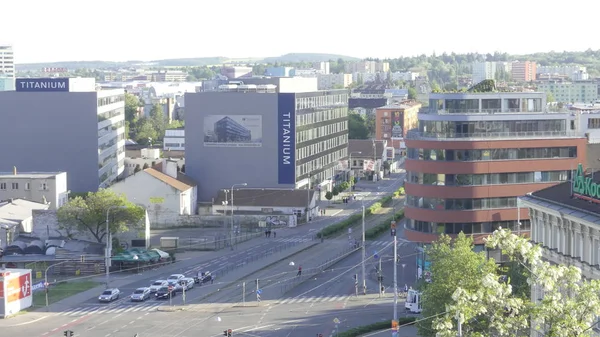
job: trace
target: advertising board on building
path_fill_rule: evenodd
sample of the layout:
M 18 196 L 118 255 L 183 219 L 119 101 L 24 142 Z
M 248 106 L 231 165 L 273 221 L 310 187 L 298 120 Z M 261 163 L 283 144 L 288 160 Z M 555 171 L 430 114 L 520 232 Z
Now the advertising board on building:
M 296 184 L 295 170 L 296 168 L 295 151 L 295 146 L 296 142 L 295 137 L 296 133 L 295 120 L 295 93 L 280 93 L 278 97 L 278 127 L 277 132 L 278 154 L 278 184 Z
M 31 270 L 27 269 L 4 269 L 0 271 L 0 315 L 3 317 L 7 317 L 15 314 L 22 310 L 32 306 L 32 286 Z
M 591 177 L 586 177 L 584 169 L 582 164 L 579 164 L 574 176 L 573 182 L 573 186 L 572 190 L 575 197 L 581 199 L 598 204 L 600 204 L 600 185 L 595 182 Z
M 17 78 L 15 84 L 15 90 L 18 92 L 69 92 L 69 78 Z
M 258 115 L 209 115 L 204 118 L 204 146 L 209 147 L 262 147 L 262 116 Z
M 392 129 L 392 138 L 403 138 L 404 122 L 404 113 L 399 111 L 394 111 L 391 113 Z

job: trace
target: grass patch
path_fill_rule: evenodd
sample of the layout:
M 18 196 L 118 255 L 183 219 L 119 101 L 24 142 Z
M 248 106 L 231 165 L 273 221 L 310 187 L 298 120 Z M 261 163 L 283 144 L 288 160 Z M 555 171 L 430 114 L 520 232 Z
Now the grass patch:
M 393 215 L 393 217 L 391 216 L 378 225 L 369 229 L 365 231 L 365 240 L 372 240 L 378 238 L 382 234 L 386 232 L 391 230 L 391 220 L 395 220 L 397 224 L 404 216 L 404 211 L 400 210 Z M 397 226 L 397 230 L 399 230 L 398 228 Z
M 53 285 L 52 284 L 48 290 L 48 303 L 52 304 L 66 298 L 88 290 L 98 286 L 102 283 L 91 281 L 74 281 L 72 282 L 64 282 Z M 33 293 L 33 305 L 36 307 L 42 307 L 46 305 L 46 296 L 44 290 Z
M 391 330 L 391 321 L 382 321 L 384 322 L 379 322 L 367 325 L 356 327 L 346 331 L 337 334 L 338 337 L 357 337 L 369 333 L 389 329 Z M 398 320 L 399 326 L 407 325 L 413 323 L 416 319 L 413 317 L 400 317 Z

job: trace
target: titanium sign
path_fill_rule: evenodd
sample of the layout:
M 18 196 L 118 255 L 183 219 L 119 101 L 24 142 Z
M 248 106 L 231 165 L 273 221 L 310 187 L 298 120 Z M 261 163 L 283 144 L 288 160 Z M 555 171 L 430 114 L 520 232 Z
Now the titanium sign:
M 596 203 L 600 203 L 600 185 L 593 181 L 591 177 L 585 177 L 585 176 L 582 164 L 579 164 L 573 180 L 573 193 L 575 197 Z
M 69 78 L 17 78 L 15 84 L 15 90 L 18 92 L 69 92 Z
M 296 184 L 295 170 L 296 166 L 295 153 L 295 133 L 296 129 L 295 124 L 295 93 L 280 93 L 278 96 L 278 128 L 277 132 L 278 152 L 278 184 Z

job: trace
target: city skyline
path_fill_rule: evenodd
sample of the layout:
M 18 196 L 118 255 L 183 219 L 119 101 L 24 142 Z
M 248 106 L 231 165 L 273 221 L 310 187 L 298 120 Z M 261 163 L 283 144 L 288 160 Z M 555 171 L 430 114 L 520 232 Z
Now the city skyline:
M 508 0 L 492 9 L 495 21 L 490 19 L 490 11 L 480 11 L 481 3 L 473 0 L 460 0 L 453 2 L 434 0 L 425 8 L 417 3 L 405 3 L 376 0 L 369 3 L 372 14 L 347 3 L 307 0 L 290 10 L 282 9 L 279 2 L 264 0 L 251 7 L 237 0 L 230 2 L 232 10 L 223 11 L 217 3 L 198 3 L 187 0 L 174 0 L 169 2 L 175 26 L 168 21 L 154 20 L 157 7 L 147 2 L 107 0 L 91 13 L 82 10 L 74 0 L 58 0 L 50 3 L 38 0 L 27 3 L 9 2 L 4 9 L 9 13 L 26 13 L 27 21 L 40 24 L 23 24 L 23 15 L 3 16 L 4 27 L 19 27 L 3 31 L 0 43 L 14 45 L 16 64 L 68 61 L 121 61 L 136 60 L 147 61 L 164 59 L 206 57 L 255 58 L 283 55 L 289 53 L 329 53 L 361 58 L 371 57 L 384 58 L 430 54 L 477 52 L 481 53 L 506 52 L 510 54 L 525 54 L 555 50 L 582 51 L 588 49 L 600 49 L 600 42 L 583 38 L 574 38 L 573 30 L 564 25 L 544 24 L 545 20 L 559 15 L 552 7 L 541 7 L 536 3 Z M 102 23 L 90 24 L 90 13 L 95 18 L 121 17 L 123 24 Z M 577 31 L 595 31 L 593 20 L 581 20 L 577 22 Z M 568 4 L 573 8 L 590 8 L 589 4 L 581 0 L 574 0 Z M 48 18 L 64 14 L 66 9 L 67 19 L 54 20 L 48 25 Z M 206 13 L 200 16 L 189 17 L 184 13 Z M 147 24 L 140 24 L 136 17 L 147 19 Z M 532 32 L 528 27 L 533 23 L 539 28 Z M 520 24 L 514 17 L 524 18 Z M 517 11 L 531 15 L 516 15 Z M 256 34 L 246 35 L 256 28 Z

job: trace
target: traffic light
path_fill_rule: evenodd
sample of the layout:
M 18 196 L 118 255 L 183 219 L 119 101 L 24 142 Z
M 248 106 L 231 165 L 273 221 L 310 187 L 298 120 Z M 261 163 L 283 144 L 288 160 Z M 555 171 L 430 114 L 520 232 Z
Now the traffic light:
M 224 330 L 224 332 L 223 330 L 224 336 L 231 337 L 232 335 L 232 329 L 227 329 L 229 330 Z
M 70 337 L 74 336 L 74 335 L 73 331 L 69 330 L 65 330 L 67 331 L 64 331 L 63 335 L 66 337 Z
M 378 281 L 381 282 L 383 281 L 383 276 L 381 275 L 378 276 Z
M 80 261 L 81 263 L 85 263 L 85 255 L 81 255 L 80 257 Z
M 396 229 L 391 229 L 391 234 L 392 238 L 394 236 L 396 236 Z

